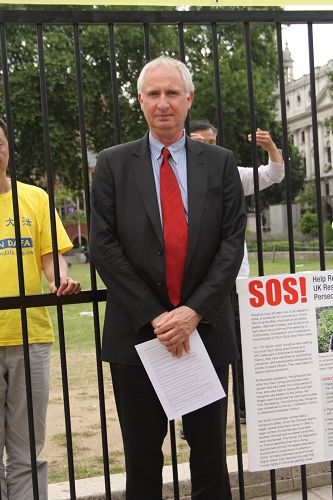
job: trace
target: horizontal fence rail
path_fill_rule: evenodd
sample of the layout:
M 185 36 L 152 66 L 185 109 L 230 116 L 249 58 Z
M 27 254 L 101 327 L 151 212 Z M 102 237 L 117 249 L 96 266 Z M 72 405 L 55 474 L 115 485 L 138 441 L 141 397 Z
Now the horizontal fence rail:
M 50 10 L 46 11 L 38 10 L 1 10 L 0 15 L 0 23 L 17 24 L 34 24 L 38 23 L 63 25 L 68 24 L 88 24 L 92 25 L 109 23 L 124 24 L 134 24 L 143 25 L 148 23 L 159 24 L 172 24 L 183 23 L 204 25 L 214 23 L 250 23 L 263 24 L 280 22 L 284 24 L 309 23 L 324 24 L 333 22 L 333 11 L 300 11 L 258 10 L 245 10 L 225 11 L 216 9 L 214 10 L 204 10 L 187 12 L 179 10 L 171 11 L 137 11 L 133 10 L 125 11 L 106 10 L 102 11 L 80 11 Z
M 82 183 L 88 227 L 90 219 L 90 188 L 88 150 L 91 130 L 87 124 L 86 100 L 88 91 L 85 87 L 84 68 L 89 63 L 82 47 L 82 29 L 105 27 L 105 43 L 108 53 L 108 85 L 112 91 L 112 133 L 110 144 L 117 144 L 125 141 L 127 116 L 122 116 L 121 99 L 134 99 L 129 89 L 119 79 L 119 68 L 122 62 L 117 59 L 119 28 L 126 26 L 141 30 L 142 44 L 139 48 L 143 64 L 155 57 L 152 45 L 152 29 L 164 26 L 175 30 L 178 40 L 177 57 L 186 63 L 188 59 L 186 40 L 186 33 L 191 27 L 206 26 L 208 45 L 203 47 L 213 60 L 212 84 L 215 93 L 216 123 L 219 144 L 224 146 L 226 126 L 225 113 L 228 103 L 223 101 L 222 90 L 224 82 L 218 35 L 219 29 L 234 25 L 242 29 L 248 102 L 248 126 L 253 138 L 251 149 L 251 165 L 254 169 L 256 228 L 257 235 L 256 244 L 259 276 L 264 275 L 264 268 L 260 197 L 258 171 L 258 155 L 255 134 L 258 125 L 257 116 L 251 31 L 253 27 L 273 27 L 276 38 L 277 80 L 279 87 L 279 108 L 281 113 L 282 141 L 286 172 L 285 193 L 288 227 L 288 244 L 290 272 L 295 272 L 295 250 L 293 226 L 291 168 L 289 162 L 289 144 L 285 89 L 282 26 L 289 24 L 306 24 L 308 31 L 308 44 L 312 125 L 315 173 L 316 199 L 318 220 L 320 269 L 325 270 L 325 252 L 322 211 L 316 99 L 316 74 L 313 47 L 313 24 L 333 24 L 333 11 L 307 11 L 287 12 L 280 10 L 203 10 L 198 11 L 168 10 L 148 11 L 80 10 L 0 10 L 0 34 L 4 106 L 9 132 L 10 172 L 13 183 L 13 201 L 19 292 L 18 296 L 0 297 L 0 310 L 19 309 L 21 314 L 26 373 L 26 387 L 28 407 L 32 477 L 34 500 L 39 500 L 34 429 L 34 422 L 29 357 L 29 338 L 27 313 L 31 307 L 56 307 L 57 313 L 67 450 L 68 477 L 70 488 L 70 499 L 76 500 L 75 452 L 73 445 L 71 406 L 66 348 L 66 334 L 62 307 L 73 304 L 93 304 L 95 355 L 97 376 L 105 493 L 106 500 L 112 498 L 104 382 L 101 357 L 100 303 L 106 301 L 107 291 L 99 288 L 95 268 L 89 265 L 90 289 L 77 294 L 58 297 L 52 294 L 27 295 L 24 275 L 18 197 L 16 185 L 17 173 L 15 142 L 15 131 L 18 124 L 14 122 L 11 83 L 15 69 L 8 48 L 10 28 L 29 27 L 35 31 L 36 49 L 34 64 L 38 73 L 42 128 L 52 238 L 56 285 L 60 282 L 55 212 L 55 158 L 52 158 L 52 142 L 50 130 L 49 107 L 50 99 L 48 67 L 45 56 L 48 49 L 46 42 L 47 30 L 53 27 L 62 27 L 71 30 L 73 66 L 77 107 L 77 135 L 79 139 L 82 168 Z M 239 405 L 238 378 L 238 367 L 235 363 L 232 368 L 238 471 L 238 495 L 241 500 L 246 499 L 243 465 Z M 176 433 L 175 422 L 170 422 L 170 431 L 175 499 L 182 498 L 178 479 Z M 302 499 L 307 499 L 307 481 L 306 466 L 301 466 Z M 270 471 L 271 493 L 272 500 L 277 498 L 276 471 Z M 189 118 L 185 128 L 189 129 Z

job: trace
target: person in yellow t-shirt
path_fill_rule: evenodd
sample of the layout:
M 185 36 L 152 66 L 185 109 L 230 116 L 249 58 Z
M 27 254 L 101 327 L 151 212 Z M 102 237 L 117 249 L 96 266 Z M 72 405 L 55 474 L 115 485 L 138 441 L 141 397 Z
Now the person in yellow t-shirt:
M 1 500 L 32 500 L 33 496 L 26 396 L 21 317 L 19 310 L 0 310 L 0 464 Z M 68 277 L 68 267 L 62 253 L 72 248 L 72 244 L 56 213 L 57 235 L 59 258 L 60 286 L 56 288 L 55 284 L 49 211 L 48 195 L 38 187 L 17 182 L 21 238 L 25 291 L 26 295 L 42 293 L 42 269 L 49 283 L 50 291 L 58 296 L 80 292 L 80 284 Z M 47 461 L 38 459 L 44 444 L 46 417 L 49 389 L 50 345 L 53 341 L 52 325 L 46 307 L 27 308 L 29 347 L 38 478 L 39 500 L 46 500 L 48 495 Z M 0 118 L 0 297 L 19 295 L 15 230 L 12 200 L 11 179 L 6 175 L 9 157 L 6 123 Z M 4 449 L 6 453 L 6 463 L 4 463 Z

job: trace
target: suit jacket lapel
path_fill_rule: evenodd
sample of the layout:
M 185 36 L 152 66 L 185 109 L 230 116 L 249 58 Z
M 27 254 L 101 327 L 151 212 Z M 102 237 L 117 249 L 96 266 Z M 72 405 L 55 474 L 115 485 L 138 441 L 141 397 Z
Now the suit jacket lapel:
M 207 172 L 205 166 L 205 161 L 202 148 L 201 149 L 200 144 L 187 138 L 187 173 L 188 195 L 188 247 L 185 274 L 189 266 L 198 237 L 200 230 L 204 205 L 206 199 L 207 185 Z
M 203 210 L 206 197 L 207 185 L 207 175 L 203 151 L 199 143 L 187 138 L 186 146 L 187 148 L 187 172 L 188 194 L 188 246 L 185 273 L 188 268 L 199 234 Z M 142 197 L 145 208 L 150 219 L 155 232 L 160 241 L 162 247 L 163 245 L 163 233 L 161 224 L 155 184 L 147 134 L 133 149 L 130 161 L 133 174 Z
M 163 236 L 157 197 L 150 152 L 148 144 L 148 134 L 141 140 L 137 143 L 132 152 L 131 159 L 131 167 L 146 210 L 156 234 L 159 239 L 162 247 L 163 245 Z

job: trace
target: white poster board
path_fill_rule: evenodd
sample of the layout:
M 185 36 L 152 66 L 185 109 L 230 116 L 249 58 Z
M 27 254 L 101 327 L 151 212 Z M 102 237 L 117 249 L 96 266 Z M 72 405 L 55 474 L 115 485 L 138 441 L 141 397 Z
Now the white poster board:
M 333 308 L 333 271 L 314 271 L 302 273 L 251 278 L 238 278 L 237 284 L 240 312 L 245 390 L 249 470 L 257 471 L 324 461 L 333 459 L 333 351 Z

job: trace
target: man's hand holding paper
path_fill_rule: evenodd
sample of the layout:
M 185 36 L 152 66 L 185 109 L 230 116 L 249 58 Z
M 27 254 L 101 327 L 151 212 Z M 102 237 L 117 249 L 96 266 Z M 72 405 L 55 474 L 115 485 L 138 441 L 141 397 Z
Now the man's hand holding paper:
M 181 306 L 169 312 L 158 317 L 156 323 L 153 322 L 154 332 L 159 340 L 173 356 L 180 357 L 184 352 L 190 352 L 190 336 L 196 328 L 202 317 L 192 309 L 186 306 Z

